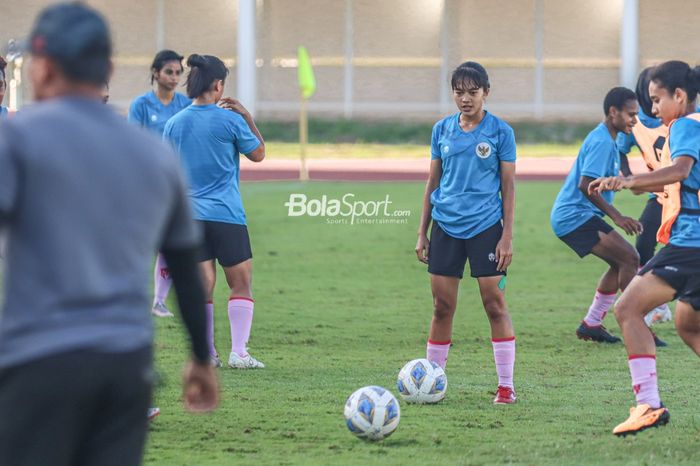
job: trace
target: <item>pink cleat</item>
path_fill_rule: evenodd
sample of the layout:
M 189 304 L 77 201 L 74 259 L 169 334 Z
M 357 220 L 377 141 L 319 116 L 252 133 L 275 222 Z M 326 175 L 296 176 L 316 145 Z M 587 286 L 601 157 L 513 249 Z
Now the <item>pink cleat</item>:
M 516 396 L 514 391 L 511 387 L 498 386 L 495 399 L 494 400 L 494 404 L 512 404 L 516 402 Z

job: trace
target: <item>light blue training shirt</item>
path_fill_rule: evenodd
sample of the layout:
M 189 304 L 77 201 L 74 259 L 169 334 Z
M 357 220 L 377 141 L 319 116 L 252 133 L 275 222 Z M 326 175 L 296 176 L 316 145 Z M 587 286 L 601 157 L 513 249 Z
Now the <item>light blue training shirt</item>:
M 502 120 L 487 112 L 477 127 L 470 131 L 464 131 L 459 124 L 460 112 L 439 121 L 434 125 L 431 142 L 431 159 L 440 159 L 442 163 L 442 174 L 439 185 L 431 195 L 432 217 L 447 234 L 457 239 L 470 239 L 502 220 L 503 212 L 501 196 L 500 162 L 516 163 L 516 149 L 514 133 L 511 127 Z
M 170 119 L 166 125 L 163 138 L 169 140 L 180 156 L 183 168 L 189 181 L 189 196 L 192 202 L 195 219 L 242 225 L 246 225 L 246 217 L 239 189 L 240 169 L 240 153 L 249 154 L 259 147 L 260 142 L 241 115 L 212 104 L 203 106 L 195 105 L 190 106 Z
M 560 237 L 570 233 L 594 216 L 602 217 L 606 215 L 590 201 L 579 188 L 580 179 L 583 175 L 594 179 L 602 177 L 615 176 L 619 174 L 620 166 L 619 150 L 605 124 L 601 123 L 585 138 L 574 164 L 557 196 L 551 212 L 551 225 L 555 234 Z M 601 194 L 605 201 L 612 205 L 614 198 L 614 191 L 605 191 Z
M 691 156 L 695 162 L 689 176 L 682 184 L 695 190 L 700 189 L 700 145 L 700 122 L 689 118 L 680 118 L 671 125 L 669 136 L 669 146 L 672 160 L 681 156 Z M 700 248 L 700 215 L 680 213 L 677 218 L 672 228 L 669 243 L 676 246 Z M 685 191 L 681 191 L 681 207 L 691 209 L 700 209 L 698 194 Z
M 135 123 L 154 132 L 159 136 L 162 136 L 165 125 L 170 118 L 191 104 L 192 100 L 180 93 L 175 93 L 171 102 L 166 106 L 159 100 L 154 91 L 149 91 L 135 99 L 131 104 L 128 115 L 128 121 Z

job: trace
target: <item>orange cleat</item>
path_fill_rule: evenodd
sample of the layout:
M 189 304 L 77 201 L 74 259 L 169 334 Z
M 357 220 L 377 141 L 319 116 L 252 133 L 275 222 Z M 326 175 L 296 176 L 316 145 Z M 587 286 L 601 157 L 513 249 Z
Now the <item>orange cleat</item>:
M 653 408 L 647 404 L 642 404 L 630 409 L 630 415 L 628 419 L 614 428 L 613 434 L 620 436 L 634 435 L 648 428 L 666 425 L 670 419 L 669 410 L 662 405 L 660 408 Z

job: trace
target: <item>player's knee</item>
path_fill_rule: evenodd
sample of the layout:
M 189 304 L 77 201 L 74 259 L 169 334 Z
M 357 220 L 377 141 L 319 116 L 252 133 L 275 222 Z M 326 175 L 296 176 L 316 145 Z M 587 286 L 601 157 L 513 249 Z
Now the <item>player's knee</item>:
M 438 319 L 442 319 L 451 317 L 454 313 L 456 308 L 456 301 L 443 297 L 439 296 L 434 296 L 434 316 Z
M 494 293 L 486 296 L 482 296 L 483 307 L 490 321 L 495 321 L 509 317 L 508 316 L 507 307 L 503 295 Z
M 627 302 L 621 298 L 613 304 L 613 312 L 618 323 L 622 322 L 628 319 L 634 315 L 635 311 L 634 307 L 630 306 Z
M 639 267 L 640 262 L 640 258 L 639 254 L 636 249 L 635 249 L 630 246 L 621 258 L 620 264 L 620 268 L 624 268 L 628 270 L 633 270 L 635 273 Z

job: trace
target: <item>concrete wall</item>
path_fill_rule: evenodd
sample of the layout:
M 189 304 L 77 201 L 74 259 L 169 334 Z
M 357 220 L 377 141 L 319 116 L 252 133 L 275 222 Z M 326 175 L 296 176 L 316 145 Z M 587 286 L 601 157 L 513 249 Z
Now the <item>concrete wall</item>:
M 309 106 L 312 115 L 369 118 L 398 118 L 431 120 L 452 109 L 447 81 L 449 70 L 469 58 L 484 63 L 490 74 L 493 89 L 487 104 L 493 111 L 508 118 L 530 118 L 536 115 L 546 119 L 594 120 L 601 116 L 601 101 L 608 88 L 619 84 L 620 29 L 623 0 L 350 0 L 257 0 L 258 118 L 295 119 L 299 103 L 294 62 L 298 45 L 306 45 L 314 62 L 318 89 Z M 114 34 L 116 71 L 111 86 L 112 101 L 124 109 L 133 97 L 150 89 L 148 66 L 159 47 L 171 48 L 185 55 L 195 52 L 218 55 L 232 66 L 226 93 L 236 94 L 235 72 L 237 0 L 88 0 L 108 17 Z M 700 63 L 700 42 L 695 37 L 700 11 L 685 0 L 639 0 L 640 66 L 644 66 L 673 58 Z M 25 0 L 9 7 L 8 0 L 0 0 L 0 51 L 10 38 L 25 37 L 37 12 L 51 1 Z M 346 59 L 352 63 L 352 84 L 346 87 Z M 540 61 L 536 39 L 539 33 L 542 39 Z M 352 14 L 352 22 L 345 21 L 348 8 Z M 542 81 L 538 95 L 538 65 Z

